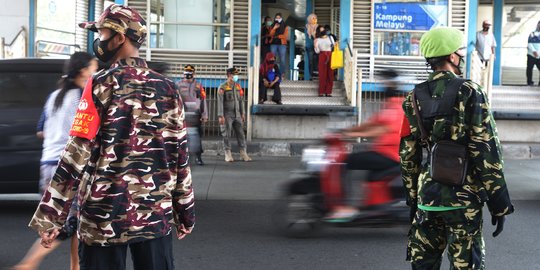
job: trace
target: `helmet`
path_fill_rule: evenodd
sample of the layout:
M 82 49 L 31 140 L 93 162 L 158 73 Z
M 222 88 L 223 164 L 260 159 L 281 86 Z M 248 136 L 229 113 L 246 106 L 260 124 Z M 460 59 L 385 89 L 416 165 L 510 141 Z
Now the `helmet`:
M 449 55 L 455 52 L 464 46 L 464 34 L 457 29 L 449 27 L 441 27 L 432 29 L 423 35 L 420 41 L 420 50 L 422 54 L 425 58 L 429 58 L 445 56 Z
M 138 11 L 129 7 L 120 5 L 113 4 L 108 7 L 101 15 L 98 21 L 80 23 L 79 27 L 96 32 L 100 28 L 107 28 L 124 35 L 134 41 L 140 44 L 144 43 L 147 33 L 146 23 Z

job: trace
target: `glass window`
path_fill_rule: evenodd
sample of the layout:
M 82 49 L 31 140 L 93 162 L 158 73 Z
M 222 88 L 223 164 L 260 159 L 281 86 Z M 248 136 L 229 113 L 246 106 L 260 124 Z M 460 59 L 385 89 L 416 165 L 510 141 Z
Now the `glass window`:
M 230 39 L 230 13 L 231 7 L 230 0 L 158 0 L 152 2 L 152 9 L 150 29 L 150 46 L 153 48 L 162 48 L 192 50 L 226 50 Z
M 448 0 L 442 0 L 378 0 L 374 5 L 373 27 L 375 32 L 373 44 L 373 51 L 375 55 L 419 56 L 419 41 L 422 35 L 433 27 L 448 25 Z
M 527 48 L 528 44 L 528 38 L 531 33 L 536 30 L 537 24 L 540 20 L 540 8 L 537 4 L 525 5 L 505 5 L 506 16 L 503 20 L 503 30 L 502 45 L 498 44 L 497 45 L 502 46 L 502 55 L 501 53 L 502 66 L 507 67 L 525 68 L 527 64 L 526 60 L 526 56 L 529 52 Z
M 38 0 L 36 3 L 36 35 L 35 39 L 37 44 L 37 56 L 60 55 L 68 55 L 74 52 L 76 42 L 75 38 L 76 20 L 76 1 L 70 0 Z

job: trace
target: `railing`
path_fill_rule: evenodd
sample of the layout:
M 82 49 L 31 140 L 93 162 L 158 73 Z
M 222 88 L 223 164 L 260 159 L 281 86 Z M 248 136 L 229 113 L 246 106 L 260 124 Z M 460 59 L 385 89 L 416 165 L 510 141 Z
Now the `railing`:
M 475 49 L 471 55 L 471 60 L 470 79 L 475 82 L 482 86 L 488 96 L 488 100 L 491 101 L 492 95 L 493 68 L 494 56 L 495 55 L 491 55 L 490 59 L 487 64 L 487 66 L 483 63 L 479 56 L 477 51 Z
M 9 58 L 15 58 L 26 57 L 27 53 L 27 31 L 25 27 L 21 27 L 21 29 L 10 43 L 8 44 L 5 43 L 5 39 L 2 37 L 0 41 L 0 59 Z M 14 49 L 17 48 L 17 50 Z

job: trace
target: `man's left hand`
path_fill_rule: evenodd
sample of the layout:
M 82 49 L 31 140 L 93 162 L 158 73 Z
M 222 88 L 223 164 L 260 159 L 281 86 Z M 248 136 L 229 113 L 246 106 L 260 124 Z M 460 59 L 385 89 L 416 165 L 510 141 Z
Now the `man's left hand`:
M 52 231 L 44 232 L 39 232 L 39 234 L 41 238 L 41 245 L 46 248 L 51 248 L 52 244 L 56 238 L 59 234 L 60 233 L 59 229 L 53 229 Z
M 185 225 L 181 224 L 181 225 L 177 227 L 177 236 L 178 240 L 182 240 L 184 238 L 189 234 L 191 234 L 193 227 L 186 228 Z

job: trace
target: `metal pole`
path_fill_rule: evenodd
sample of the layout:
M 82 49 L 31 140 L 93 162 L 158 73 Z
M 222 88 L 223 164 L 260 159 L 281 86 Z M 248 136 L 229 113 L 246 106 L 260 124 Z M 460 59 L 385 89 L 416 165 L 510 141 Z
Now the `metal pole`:
M 6 38 L 2 37 L 0 39 L 0 59 L 4 59 L 5 57 L 5 39 Z
M 151 21 L 151 0 L 147 0 L 146 11 L 146 21 L 149 22 Z M 150 42 L 148 39 L 146 42 L 146 61 L 151 61 L 151 55 Z M 159 36 L 155 38 L 159 40 Z M 158 35 L 160 34 L 158 33 L 157 33 Z

